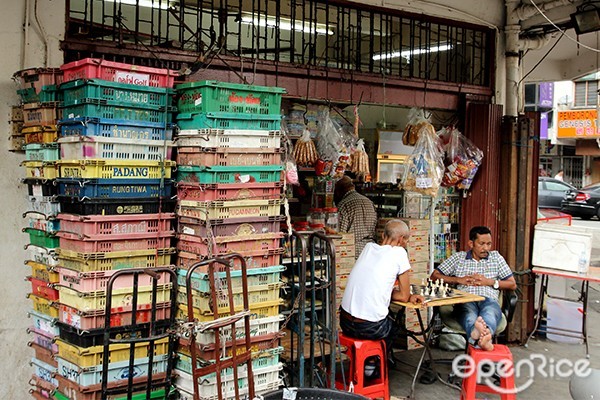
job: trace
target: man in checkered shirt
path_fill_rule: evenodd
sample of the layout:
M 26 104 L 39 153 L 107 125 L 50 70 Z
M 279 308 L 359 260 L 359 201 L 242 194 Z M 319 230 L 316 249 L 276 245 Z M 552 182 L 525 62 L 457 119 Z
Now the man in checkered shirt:
M 499 290 L 516 290 L 516 283 L 511 270 L 502 256 L 496 251 L 491 250 L 492 245 L 491 232 L 489 228 L 481 226 L 477 226 L 470 229 L 468 246 L 471 250 L 456 253 L 446 260 L 434 270 L 431 276 L 432 280 L 442 279 L 449 284 L 455 284 L 459 290 L 485 297 L 484 301 L 454 305 L 454 314 L 465 330 L 469 338 L 469 342 L 473 344 L 477 343 L 483 350 L 493 350 L 492 337 L 502 317 L 502 313 L 499 303 Z
M 336 182 L 334 190 L 334 200 L 337 205 L 339 214 L 339 231 L 345 233 L 350 232 L 354 233 L 355 239 L 355 258 L 358 258 L 367 243 L 375 243 L 375 236 L 377 221 L 377 216 L 373 202 L 366 197 L 356 192 L 355 187 L 351 180 L 348 176 L 344 176 Z

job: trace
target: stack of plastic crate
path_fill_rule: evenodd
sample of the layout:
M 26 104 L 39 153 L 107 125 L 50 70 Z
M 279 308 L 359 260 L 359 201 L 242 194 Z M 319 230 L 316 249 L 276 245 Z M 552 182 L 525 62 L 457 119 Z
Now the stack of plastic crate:
M 61 66 L 65 79 L 59 88 L 63 100 L 59 142 L 61 159 L 57 161 L 57 197 L 61 207 L 57 254 L 58 292 L 57 329 L 59 338 L 55 339 L 58 389 L 55 399 L 103 399 L 101 381 L 103 368 L 108 368 L 108 387 L 114 391 L 128 387 L 130 344 L 110 345 L 109 365 L 103 365 L 104 340 L 107 331 L 105 310 L 107 297 L 107 282 L 116 270 L 170 265 L 175 250 L 172 243 L 175 218 L 171 176 L 174 163 L 171 159 L 173 145 L 171 128 L 174 73 L 167 70 L 142 67 L 93 59 L 86 59 Z M 154 317 L 169 328 L 171 283 L 168 273 L 164 272 L 158 276 L 156 297 L 152 298 L 152 277 L 142 274 L 136 284 L 130 276 L 118 278 L 114 283 L 111 299 L 110 335 L 118 338 L 133 325 L 139 341 L 134 350 L 134 393 L 144 399 L 146 391 L 138 392 L 146 383 L 148 372 L 152 368 L 154 382 L 165 379 L 172 356 L 168 338 L 155 341 L 152 361 L 149 357 L 150 342 L 144 339 L 152 329 L 149 322 Z M 166 398 L 165 390 L 154 390 L 152 399 Z M 134 284 L 138 289 L 137 299 L 132 298 Z M 112 394 L 111 399 L 128 398 Z
M 283 349 L 279 347 L 280 313 L 280 275 L 284 267 L 280 265 L 282 251 L 280 229 L 283 176 L 280 122 L 281 95 L 284 89 L 207 81 L 184 83 L 178 86 L 178 111 L 177 124 L 180 128 L 177 139 L 178 245 L 179 288 L 178 319 L 188 320 L 187 291 L 192 290 L 194 320 L 207 323 L 215 318 L 214 311 L 217 306 L 220 318 L 228 315 L 230 300 L 222 295 L 216 305 L 210 302 L 211 289 L 207 269 L 199 268 L 192 278 L 192 288 L 186 288 L 185 279 L 188 267 L 201 260 L 235 252 L 240 254 L 246 259 L 248 270 L 249 303 L 252 315 L 253 376 L 257 393 L 277 388 L 280 384 L 279 373 L 282 367 L 278 359 Z M 199 379 L 198 391 L 201 399 L 217 399 L 219 389 L 225 398 L 234 398 L 234 384 L 239 386 L 243 395 L 247 389 L 247 376 L 245 368 L 240 367 L 240 381 L 235 383 L 232 368 L 220 372 L 223 384 L 221 388 L 217 388 L 216 373 Z M 176 385 L 183 399 L 192 399 L 194 390 L 189 343 L 182 339 L 178 351 Z M 197 353 L 202 360 L 210 363 L 222 349 L 215 349 L 214 333 L 203 333 L 196 336 Z M 234 303 L 237 311 L 243 308 L 241 272 L 235 263 L 231 276 L 231 284 L 235 294 Z M 231 356 L 232 337 L 229 328 L 221 331 L 226 341 L 224 356 Z M 238 347 L 242 345 L 243 319 L 236 329 Z M 225 274 L 221 273 L 217 280 L 222 285 L 228 285 Z
M 33 302 L 30 314 L 32 325 L 29 329 L 31 336 L 29 344 L 34 350 L 35 355 L 31 362 L 34 369 L 34 375 L 31 381 L 33 396 L 48 396 L 57 387 L 57 382 L 53 375 L 57 370 L 57 363 L 54 357 L 58 347 L 52 342 L 57 330 L 53 323 L 59 315 L 54 303 L 58 300 L 58 291 L 52 286 L 58 282 L 58 274 L 52 269 L 56 262 L 54 258 L 59 239 L 54 234 L 59 225 L 55 217 L 58 212 L 58 204 L 52 201 L 52 196 L 56 193 L 54 183 L 58 173 L 55 163 L 59 156 L 59 151 L 56 142 L 56 122 L 58 115 L 56 84 L 62 82 L 62 73 L 59 69 L 45 68 L 32 68 L 16 72 L 13 77 L 19 87 L 17 91 L 23 104 L 13 108 L 11 117 L 12 125 L 11 137 L 14 150 L 25 150 L 25 160 L 22 164 L 25 169 L 25 182 L 28 192 L 28 206 L 24 216 L 27 225 L 23 230 L 28 233 L 30 242 L 27 246 L 27 259 L 25 263 L 32 270 L 27 278 L 31 283 L 32 290 L 28 298 Z

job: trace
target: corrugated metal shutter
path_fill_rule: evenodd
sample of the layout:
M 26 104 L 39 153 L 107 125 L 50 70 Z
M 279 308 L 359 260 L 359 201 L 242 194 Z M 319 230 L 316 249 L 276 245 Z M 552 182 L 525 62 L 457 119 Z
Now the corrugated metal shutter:
M 574 106 L 577 107 L 582 107 L 586 106 L 586 93 L 587 83 L 585 82 L 579 82 L 575 83 L 575 95 Z
M 598 95 L 598 82 L 596 81 L 590 81 L 588 82 L 587 83 L 587 102 L 586 106 L 593 106 L 597 105 Z

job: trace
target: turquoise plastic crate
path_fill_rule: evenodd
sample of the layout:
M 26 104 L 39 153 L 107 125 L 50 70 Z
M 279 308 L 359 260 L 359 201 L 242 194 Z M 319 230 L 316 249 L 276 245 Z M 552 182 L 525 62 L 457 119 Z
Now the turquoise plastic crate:
M 178 166 L 177 181 L 182 182 L 190 182 L 203 184 L 252 183 L 264 183 L 277 182 L 281 181 L 283 165 L 253 166 L 186 166 Z
M 34 87 L 31 87 L 17 90 L 17 94 L 21 97 L 22 101 L 26 103 L 35 102 L 51 102 L 62 101 L 62 92 L 57 89 L 56 85 L 47 85 L 42 87 L 42 90 L 38 93 Z
M 281 96 L 286 92 L 284 88 L 257 86 L 222 82 L 211 80 L 185 83 L 176 86 L 179 95 L 177 104 L 179 112 L 199 113 L 218 112 L 272 115 L 281 113 Z
M 285 349 L 280 346 L 271 349 L 255 352 L 252 355 L 252 369 L 254 370 L 271 366 L 275 366 L 279 364 L 279 358 Z M 191 374 L 192 368 L 192 361 L 189 355 L 182 353 L 176 353 L 177 360 L 175 364 L 175 369 Z M 223 370 L 221 375 L 229 376 L 234 373 L 231 367 Z M 197 368 L 199 368 L 206 364 L 206 360 L 197 360 Z M 216 378 L 215 373 L 207 375 L 207 378 Z M 241 330 L 242 328 L 237 328 Z
M 85 99 L 81 104 L 64 106 L 62 114 L 65 119 L 71 119 L 81 117 L 108 119 L 115 119 L 161 123 L 170 123 L 172 120 L 172 113 L 175 109 L 171 107 L 159 107 L 129 106 L 115 102 Z
M 29 144 L 24 146 L 26 156 L 25 159 L 29 161 L 56 161 L 60 159 L 60 146 L 56 143 L 40 144 L 34 143 L 36 144 Z
M 179 113 L 177 116 L 177 125 L 182 130 L 207 129 L 205 128 L 216 129 L 232 129 L 255 130 L 266 130 L 275 131 L 280 130 L 281 124 L 281 115 L 242 114 L 234 113 Z
M 82 80 L 84 79 L 64 83 L 60 87 L 63 93 L 63 103 L 65 106 L 76 105 L 91 99 L 96 100 L 103 100 L 117 102 L 122 105 L 130 106 L 159 107 L 166 107 L 172 105 L 172 99 L 173 91 L 166 88 L 158 88 L 121 83 L 99 80 Z
M 247 270 L 248 284 L 249 287 L 280 282 L 280 274 L 286 268 L 281 265 L 269 266 L 271 267 L 253 268 Z M 209 273 L 193 272 L 191 282 L 192 289 L 200 292 L 211 293 Z M 241 287 L 242 283 L 241 274 L 241 270 L 231 270 L 230 274 L 233 289 Z M 182 269 L 178 269 L 178 285 L 181 287 L 186 287 L 186 280 L 187 270 Z M 226 272 L 219 272 L 218 279 L 226 278 Z

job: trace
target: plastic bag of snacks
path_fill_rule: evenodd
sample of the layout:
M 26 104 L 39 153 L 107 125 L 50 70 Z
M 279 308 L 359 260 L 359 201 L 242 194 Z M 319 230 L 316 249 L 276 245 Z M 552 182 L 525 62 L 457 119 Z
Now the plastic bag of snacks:
M 317 151 L 315 145 L 310 136 L 310 132 L 305 129 L 300 139 L 296 143 L 293 154 L 295 160 L 297 165 L 307 167 L 313 167 L 318 158 Z
M 442 182 L 442 185 L 449 187 L 454 186 L 460 189 L 468 189 L 483 158 L 483 152 L 473 144 L 470 140 L 460 133 L 456 128 L 443 129 L 440 136 L 450 137 L 446 146 L 446 167 Z
M 435 132 L 427 130 L 423 131 L 416 143 L 413 152 L 408 158 L 402 182 L 402 187 L 407 191 L 415 192 L 430 196 L 436 196 L 442 179 L 444 169 L 443 158 L 443 150 L 440 139 Z
M 282 120 L 282 124 L 281 128 L 284 134 L 283 136 L 284 144 L 284 157 L 285 177 L 287 182 L 292 185 L 299 185 L 298 173 L 296 163 L 292 151 L 293 145 L 290 139 L 290 134 L 288 126 L 286 122 Z
M 354 143 L 355 139 L 352 133 L 347 132 L 342 126 L 327 115 L 320 123 L 321 129 L 318 136 L 317 143 L 320 159 L 325 162 L 332 162 L 331 171 L 331 175 L 335 177 L 342 177 L 350 160 L 350 156 Z
M 435 133 L 435 129 L 425 116 L 423 109 L 417 108 L 410 108 L 408 115 L 408 119 L 409 119 L 404 131 L 402 140 L 404 145 L 415 146 L 419 138 L 423 132 Z
M 359 139 L 356 144 L 356 148 L 352 154 L 350 162 L 351 166 L 351 172 L 355 173 L 357 177 L 366 177 L 370 175 L 369 164 L 369 159 L 364 147 L 364 139 Z

